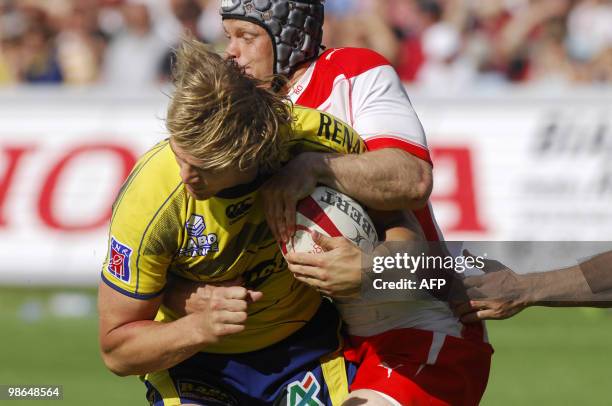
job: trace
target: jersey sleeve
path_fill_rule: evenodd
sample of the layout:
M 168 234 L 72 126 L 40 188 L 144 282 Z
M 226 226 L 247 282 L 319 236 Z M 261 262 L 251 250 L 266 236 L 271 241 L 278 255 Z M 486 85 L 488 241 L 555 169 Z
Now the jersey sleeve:
M 294 138 L 289 143 L 291 157 L 303 152 L 327 152 L 347 154 L 359 154 L 365 152 L 367 148 L 365 142 L 349 124 L 327 113 L 317 110 L 303 107 L 295 105 L 293 109 L 294 115 L 296 119 L 293 124 L 293 134 Z
M 166 274 L 177 245 L 177 235 L 168 225 L 176 222 L 176 212 L 177 202 L 184 193 L 180 180 L 175 184 L 176 180 L 166 174 L 164 179 L 163 169 L 164 163 L 171 163 L 163 156 L 168 152 L 158 147 L 147 154 L 141 159 L 127 180 L 114 205 L 110 228 L 107 255 L 103 264 L 101 277 L 104 282 L 117 291 L 130 297 L 145 300 L 155 297 L 162 292 L 166 282 Z
M 348 89 L 349 107 L 349 118 L 354 128 L 366 142 L 369 150 L 374 150 L 391 147 L 402 149 L 430 163 L 430 158 L 424 131 L 409 98 L 405 88 L 395 70 L 385 58 L 372 50 L 361 48 L 338 48 L 325 53 L 317 63 L 321 63 L 320 70 L 328 71 L 320 76 L 334 83 L 323 85 L 330 88 L 341 87 L 339 81 L 346 81 Z
M 430 163 L 431 161 L 423 128 L 411 103 L 404 87 L 394 69 L 388 65 L 383 65 L 373 68 L 356 76 L 351 79 L 352 95 L 352 106 L 354 114 L 354 128 L 362 136 L 370 150 L 392 147 L 404 150 Z

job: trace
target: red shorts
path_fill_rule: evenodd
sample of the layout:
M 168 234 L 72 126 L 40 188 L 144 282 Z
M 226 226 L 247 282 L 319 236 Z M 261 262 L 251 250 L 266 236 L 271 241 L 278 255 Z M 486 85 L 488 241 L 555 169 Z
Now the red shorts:
M 345 358 L 360 365 L 350 390 L 369 389 L 383 393 L 393 398 L 403 405 L 421 405 L 440 406 L 444 405 L 463 406 L 478 405 L 484 393 L 488 379 L 493 348 L 488 343 L 475 339 L 464 339 L 424 330 L 412 329 L 395 329 L 370 337 L 350 336 L 345 351 Z

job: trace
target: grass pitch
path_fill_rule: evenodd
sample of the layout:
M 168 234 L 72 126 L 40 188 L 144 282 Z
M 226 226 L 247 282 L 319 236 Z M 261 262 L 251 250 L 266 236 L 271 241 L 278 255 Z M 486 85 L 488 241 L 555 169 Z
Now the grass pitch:
M 490 339 L 496 350 L 489 385 L 482 404 L 486 406 L 523 405 L 568 405 L 595 406 L 612 404 L 612 312 L 598 309 L 528 309 L 511 320 L 488 323 Z M 57 291 L 2 288 L 0 292 L 0 384 L 29 385 L 63 385 L 64 401 L 10 401 L 14 405 L 25 404 L 39 405 L 47 403 L 73 405 L 146 405 L 144 386 L 136 377 L 117 378 L 105 369 L 98 354 L 97 323 L 93 307 L 95 291 L 80 291 L 85 301 L 76 304 L 84 308 L 76 312 L 63 313 L 54 298 Z M 67 301 L 68 307 L 75 304 Z

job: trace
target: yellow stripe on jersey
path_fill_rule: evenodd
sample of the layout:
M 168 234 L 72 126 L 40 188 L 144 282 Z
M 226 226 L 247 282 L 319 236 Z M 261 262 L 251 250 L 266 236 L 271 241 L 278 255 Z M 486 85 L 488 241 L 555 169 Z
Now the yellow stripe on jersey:
M 336 352 L 320 359 L 323 376 L 328 389 L 330 398 L 333 406 L 338 406 L 342 405 L 349 392 L 348 380 L 345 361 L 342 352 Z
M 336 333 L 338 338 L 339 346 L 335 351 L 325 356 L 320 358 L 320 362 L 325 382 L 328 388 L 330 398 L 333 406 L 341 406 L 349 393 L 349 389 L 347 371 L 345 361 L 342 350 L 344 346 L 343 338 L 341 332 L 342 323 L 339 322 Z
M 102 270 L 102 280 L 116 290 L 128 296 L 147 300 L 163 291 L 168 273 L 192 280 L 206 282 L 221 282 L 241 276 L 249 287 L 263 292 L 263 298 L 250 307 L 245 331 L 225 337 L 220 344 L 208 347 L 207 352 L 232 353 L 253 351 L 276 343 L 299 329 L 315 314 L 321 300 L 318 293 L 295 279 L 288 270 L 277 244 L 265 221 L 262 199 L 258 191 L 263 179 L 225 191 L 205 201 L 197 201 L 186 192 L 181 182 L 178 165 L 166 140 L 154 147 L 141 158 L 125 184 L 114 205 L 109 238 L 108 254 Z M 295 118 L 292 129 L 292 137 L 287 144 L 287 159 L 306 151 L 348 153 L 360 153 L 365 151 L 365 144 L 349 126 L 328 114 L 297 106 L 293 109 Z M 157 320 L 168 322 L 175 319 L 163 306 L 158 312 Z
M 173 381 L 169 374 L 168 370 L 163 370 L 161 371 L 155 372 L 147 374 L 143 377 L 141 379 L 148 382 L 158 391 L 162 398 L 164 406 L 176 406 L 181 405 L 181 401 Z

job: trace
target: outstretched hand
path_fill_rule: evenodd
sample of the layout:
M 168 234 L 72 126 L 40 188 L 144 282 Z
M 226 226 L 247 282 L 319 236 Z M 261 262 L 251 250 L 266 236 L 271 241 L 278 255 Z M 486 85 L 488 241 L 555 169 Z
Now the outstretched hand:
M 467 300 L 450 304 L 454 312 L 462 321 L 467 323 L 490 319 L 506 319 L 520 312 L 529 305 L 530 280 L 523 275 L 518 274 L 498 261 L 489 259 L 484 259 L 483 275 L 469 276 L 462 280 L 463 292 Z M 464 256 L 475 258 L 467 249 L 463 251 Z

